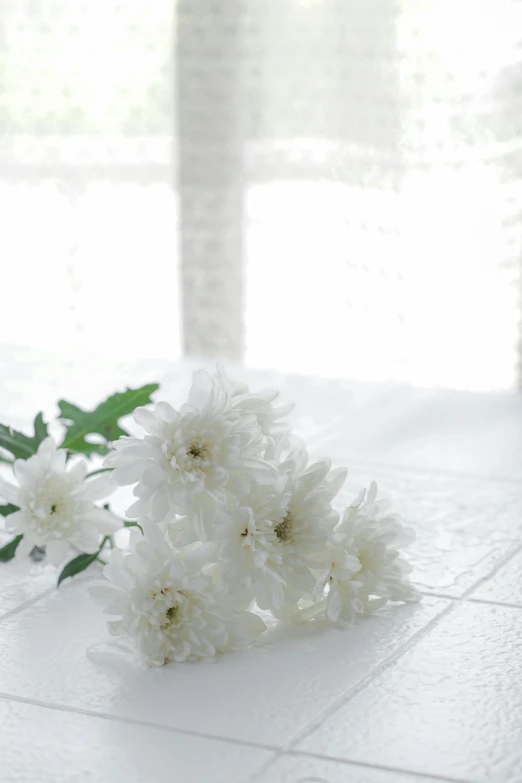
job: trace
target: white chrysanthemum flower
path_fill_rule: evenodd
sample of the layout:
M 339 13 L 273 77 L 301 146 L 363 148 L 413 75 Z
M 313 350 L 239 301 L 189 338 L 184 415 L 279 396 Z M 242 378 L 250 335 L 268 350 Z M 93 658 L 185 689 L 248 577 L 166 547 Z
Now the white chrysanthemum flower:
M 144 438 L 124 437 L 114 444 L 114 451 L 105 460 L 106 466 L 115 468 L 113 478 L 120 486 L 137 483 L 133 493 L 140 499 L 127 510 L 128 516 L 151 519 L 156 522 L 172 519 L 175 514 L 189 515 L 202 538 L 207 537 L 206 527 L 213 522 L 216 512 L 225 507 L 230 496 L 243 496 L 257 484 L 271 484 L 276 478 L 275 468 L 263 458 L 263 437 L 254 415 L 248 414 L 231 404 L 231 394 L 216 379 L 203 370 L 195 373 L 188 402 L 178 411 L 166 402 L 158 402 L 152 411 L 139 407 L 133 416 L 146 432 Z
M 222 525 L 219 555 L 222 577 L 230 592 L 239 590 L 242 597 L 249 592 L 260 608 L 279 614 L 285 606 L 297 603 L 304 594 L 312 591 L 315 581 L 312 570 L 322 566 L 328 540 L 338 519 L 338 515 L 330 505 L 345 479 L 346 471 L 342 469 L 330 471 L 330 461 L 324 460 L 307 467 L 308 456 L 304 450 L 292 454 L 279 467 L 279 484 L 271 490 L 259 491 L 250 495 L 248 507 L 240 504 L 230 511 L 229 520 Z
M 362 581 L 366 595 L 393 601 L 417 601 L 421 594 L 408 582 L 412 568 L 401 556 L 401 549 L 410 545 L 415 539 L 415 530 L 404 526 L 399 516 L 387 513 L 390 503 L 386 500 L 377 500 L 378 485 L 373 481 L 369 489 L 361 493 L 347 509 L 335 533 L 344 537 L 347 549 L 358 558 L 361 567 L 357 574 L 358 581 Z
M 342 625 L 352 625 L 358 614 L 373 612 L 388 601 L 417 601 L 421 596 L 408 580 L 411 567 L 401 558 L 400 549 L 413 541 L 415 537 L 414 530 L 404 527 L 398 516 L 386 513 L 388 501 L 377 500 L 377 485 L 373 481 L 368 491 L 363 490 L 346 511 L 331 540 L 329 548 L 330 566 L 320 577 L 318 584 L 320 591 L 327 589 L 327 596 L 317 607 L 324 606 L 327 618 Z
M 24 535 L 16 551 L 16 558 L 23 558 L 36 546 L 45 546 L 47 556 L 52 563 L 60 564 L 67 555 L 69 543 L 86 553 L 96 552 L 100 544 L 100 537 L 114 532 L 121 526 L 117 518 L 108 511 L 95 505 L 94 501 L 108 497 L 116 489 L 114 484 L 105 474 L 86 480 L 87 464 L 82 458 L 66 466 L 66 450 L 58 449 L 53 437 L 48 437 L 40 445 L 36 454 L 25 460 L 17 459 L 13 465 L 18 487 L 0 479 L 0 497 L 20 508 L 6 518 L 7 530 L 16 535 Z
M 208 658 L 227 651 L 248 648 L 265 628 L 261 618 L 249 612 L 233 610 L 221 603 L 212 576 L 205 573 L 205 565 L 210 545 L 204 545 L 182 554 L 172 547 L 162 526 L 146 521 L 143 536 L 137 531 L 131 535 L 130 554 L 124 555 L 120 550 L 113 550 L 110 563 L 103 569 L 108 581 L 90 586 L 90 591 L 95 601 L 103 605 L 107 614 L 119 618 L 109 623 L 109 631 L 116 636 L 130 636 L 149 665 L 162 665 L 166 662 Z

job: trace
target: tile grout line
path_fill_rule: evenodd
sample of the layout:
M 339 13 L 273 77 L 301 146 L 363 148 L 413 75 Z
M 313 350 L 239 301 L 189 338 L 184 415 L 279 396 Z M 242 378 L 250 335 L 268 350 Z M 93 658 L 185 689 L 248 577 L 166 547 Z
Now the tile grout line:
M 417 632 L 410 637 L 404 644 L 399 646 L 395 651 L 350 689 L 342 695 L 323 711 L 320 717 L 315 719 L 292 739 L 282 750 L 289 752 L 300 742 L 322 724 L 326 717 L 333 714 L 385 671 L 396 663 L 399 659 L 437 626 L 439 622 L 456 608 L 473 599 L 468 598 L 481 583 L 490 579 L 505 565 L 522 550 L 522 544 L 518 544 L 502 557 L 488 573 L 486 577 L 480 579 L 463 592 L 460 598 L 456 600 L 444 596 L 440 597 L 449 602 L 445 608 Z
M 459 596 L 451 595 L 436 591 L 424 590 L 419 591 L 423 596 L 439 598 L 446 600 L 457 602 L 466 602 L 489 603 L 495 605 L 508 606 L 512 608 L 522 608 L 522 606 L 514 603 L 490 600 L 488 599 L 472 598 L 472 593 L 482 585 L 486 583 L 493 577 L 506 565 L 519 554 L 522 552 L 522 543 L 516 544 L 505 553 L 492 567 L 485 576 L 480 577 Z
M 466 600 L 478 600 L 470 597 L 475 590 L 482 585 L 486 583 L 493 577 L 506 565 L 519 554 L 522 552 L 522 542 L 514 546 L 506 552 L 485 576 L 481 577 L 467 590 L 462 594 L 461 599 Z
M 422 628 L 414 634 L 368 674 L 331 704 L 305 728 L 296 734 L 294 738 L 281 749 L 277 755 L 292 752 L 297 744 L 304 739 L 322 724 L 325 719 L 336 712 L 384 672 L 393 665 L 429 633 L 449 614 L 455 609 L 469 600 L 468 596 L 484 581 L 488 580 L 522 550 L 522 544 L 516 546 L 503 556 L 488 573 L 486 577 L 480 579 L 463 592 L 459 599 L 440 595 L 440 599 L 448 601 L 448 605 Z
M 37 595 L 29 599 L 10 610 L 0 616 L 0 623 L 24 610 L 25 608 L 30 606 L 37 602 L 41 599 L 49 595 L 55 591 L 57 587 L 53 586 L 53 587 L 48 588 Z
M 475 604 L 494 606 L 522 610 L 522 605 L 514 603 L 508 602 L 497 601 L 488 599 L 476 598 L 470 597 L 472 598 L 467 599 L 467 603 L 477 603 Z
M 451 601 L 460 602 L 463 600 L 461 596 L 450 595 L 445 593 L 426 590 L 419 590 L 422 596 L 426 597 L 430 597 L 442 599 Z
M 311 752 L 295 750 L 290 750 L 275 754 L 248 778 L 248 783 L 263 783 L 266 774 L 273 768 L 275 764 L 289 758 L 314 759 L 320 761 L 329 762 L 350 766 L 360 767 L 364 769 L 404 775 L 412 778 L 412 783 L 420 779 L 425 780 L 429 783 L 475 783 L 467 779 L 442 776 L 435 773 L 429 773 L 405 768 L 367 762 Z
M 314 758 L 325 761 L 332 761 L 338 763 L 343 763 L 373 770 L 381 770 L 386 772 L 406 774 L 415 778 L 425 779 L 428 781 L 441 781 L 441 783 L 473 783 L 473 781 L 460 778 L 447 777 L 439 775 L 435 773 L 429 773 L 385 765 L 359 761 L 303 751 L 288 751 L 285 755 L 292 757 L 307 757 Z
M 133 726 L 158 730 L 171 733 L 224 742 L 229 744 L 255 748 L 273 752 L 278 750 L 277 746 L 245 740 L 193 730 L 169 726 L 164 724 L 141 720 L 125 716 L 113 715 L 84 708 L 44 701 L 22 696 L 0 692 L 0 701 L 13 702 L 46 709 L 50 709 L 58 712 L 81 715 Z
M 264 764 L 259 773 L 252 781 L 261 780 L 260 775 L 265 773 L 286 755 L 297 754 L 302 751 L 295 750 L 295 746 L 321 726 L 325 720 L 340 709 L 373 681 L 394 664 L 437 626 L 439 622 L 454 610 L 468 602 L 480 602 L 480 599 L 468 598 L 480 584 L 490 579 L 503 567 L 522 550 L 522 543 L 508 551 L 492 568 L 485 577 L 480 578 L 458 597 L 451 597 L 440 594 L 430 593 L 423 593 L 423 595 L 431 596 L 448 601 L 448 605 L 435 617 L 402 645 L 350 689 L 335 700 L 317 717 L 312 721 L 282 748 L 276 750 L 275 755 Z M 448 782 L 449 778 L 439 778 Z M 456 783 L 466 783 L 466 781 L 456 781 Z M 513 608 L 522 608 L 514 605 Z
M 288 754 L 299 753 L 295 746 L 318 728 L 328 718 L 353 698 L 381 674 L 394 664 L 410 649 L 436 626 L 440 620 L 456 608 L 460 604 L 448 600 L 448 605 L 425 625 L 415 633 L 405 642 L 397 647 L 392 653 L 353 686 L 342 694 L 324 709 L 300 731 L 296 733 L 292 739 L 282 747 L 277 749 L 272 759 L 268 760 L 262 772 L 266 772 L 282 758 Z
M 123 716 L 118 716 L 76 707 L 46 702 L 30 698 L 0 693 L 0 700 L 53 710 L 59 712 L 76 714 L 127 725 L 149 728 L 183 736 L 191 736 L 202 739 L 264 750 L 277 754 L 278 758 L 286 757 L 304 757 L 367 768 L 400 773 L 445 783 L 473 783 L 462 779 L 450 778 L 437 775 L 388 766 L 371 764 L 366 762 L 340 758 L 306 751 L 290 750 L 277 753 L 280 749 L 276 746 L 201 732 L 173 727 L 148 721 L 143 721 Z M 264 767 L 255 773 L 255 777 L 248 779 L 253 781 L 257 779 L 259 774 L 264 773 Z M 276 759 L 269 759 L 270 763 Z

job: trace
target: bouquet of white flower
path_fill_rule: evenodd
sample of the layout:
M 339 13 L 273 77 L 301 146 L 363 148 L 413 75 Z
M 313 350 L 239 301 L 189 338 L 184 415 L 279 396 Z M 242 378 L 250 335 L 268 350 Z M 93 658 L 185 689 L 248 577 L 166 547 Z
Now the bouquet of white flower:
M 417 601 L 420 595 L 408 581 L 409 568 L 399 551 L 415 537 L 378 497 L 375 483 L 361 492 L 341 517 L 332 505 L 346 478 L 346 468 L 333 469 L 327 458 L 310 465 L 307 451 L 285 420 L 293 406 L 276 405 L 277 392 L 253 393 L 247 387 L 233 383 L 219 367 L 216 374 L 196 371 L 187 402 L 178 411 L 165 401 L 146 409 L 156 385 L 115 395 L 90 414 L 61 401 L 60 412 L 70 423 L 60 450 L 50 437 L 43 437 L 41 416 L 35 423 L 35 439 L 0 427 L 0 445 L 17 457 L 13 467 L 19 487 L 0 481 L 0 494 L 7 502 L 7 526 L 18 536 L 0 552 L 0 559 L 27 554 L 43 545 L 52 561 L 63 561 L 72 544 L 82 552 L 62 570 L 59 581 L 84 569 L 110 548 L 110 561 L 104 568 L 104 581 L 91 585 L 91 594 L 114 619 L 108 623 L 111 634 L 130 637 L 148 664 L 206 658 L 226 651 L 250 646 L 266 627 L 259 613 L 268 612 L 279 621 L 300 623 L 321 619 L 344 626 L 353 624 L 358 615 L 371 613 L 388 601 Z M 123 523 L 107 507 L 99 508 L 93 501 L 107 496 L 117 486 L 133 485 L 136 499 L 125 515 L 131 518 Z M 76 445 L 82 453 L 107 453 L 102 475 L 88 474 L 85 462 L 67 462 Z M 142 437 L 129 437 L 118 424 L 118 420 L 140 396 L 133 417 L 144 432 Z M 127 551 L 115 549 L 112 534 L 121 525 L 133 526 Z M 8 444 L 19 436 L 38 452 L 25 460 Z M 103 433 L 106 442 L 94 445 L 84 438 L 91 432 Z

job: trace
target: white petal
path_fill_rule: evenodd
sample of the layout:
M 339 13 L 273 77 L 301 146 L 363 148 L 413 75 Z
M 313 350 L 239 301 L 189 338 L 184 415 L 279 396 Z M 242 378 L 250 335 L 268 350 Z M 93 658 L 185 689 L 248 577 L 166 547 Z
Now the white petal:
M 155 435 L 157 431 L 157 422 L 153 413 L 144 407 L 138 407 L 134 413 L 134 419 L 146 432 L 152 435 Z
M 36 537 L 32 534 L 26 534 L 22 539 L 19 544 L 17 548 L 15 556 L 15 560 L 18 562 L 25 560 L 29 554 L 32 550 L 36 543 Z
M 145 440 L 137 440 L 132 443 L 117 451 L 113 452 L 107 456 L 104 463 L 106 467 L 113 466 L 119 466 L 126 462 L 130 461 L 135 458 L 139 458 L 143 460 L 156 458 L 161 455 L 160 449 Z M 110 460 L 111 456 L 114 459 Z
M 35 457 L 32 457 L 27 460 L 18 459 L 14 461 L 13 470 L 16 478 L 19 484 L 22 485 L 33 480 L 37 477 L 38 473 L 42 466 Z
M 57 566 L 62 564 L 66 557 L 69 551 L 69 546 L 67 542 L 62 540 L 54 540 L 46 543 L 46 554 L 48 561 L 52 564 Z
M 169 508 L 168 500 L 166 496 L 162 491 L 158 491 L 155 495 L 152 502 L 151 514 L 156 522 L 160 522 L 164 520 L 168 514 Z
M 27 530 L 29 519 L 26 511 L 20 510 L 9 515 L 5 519 L 5 526 L 8 531 L 18 534 L 22 534 Z
M 98 605 L 105 606 L 110 603 L 118 597 L 123 594 L 122 590 L 107 581 L 103 582 L 99 581 L 91 584 L 88 588 L 88 592 L 93 601 Z
M 273 483 L 277 480 L 278 476 L 277 472 L 273 465 L 261 459 L 248 458 L 242 461 L 242 466 L 244 469 L 251 470 L 254 474 L 255 480 L 262 485 L 269 485 Z
M 84 481 L 87 474 L 88 467 L 86 462 L 82 459 L 75 462 L 72 466 L 68 468 L 68 474 L 75 482 L 80 483 Z
M 52 456 L 56 452 L 57 448 L 57 444 L 52 436 L 49 436 L 43 440 L 38 447 L 37 452 L 37 456 Z
M 119 530 L 122 526 L 121 520 L 109 511 L 105 509 L 101 509 L 93 506 L 93 509 L 86 515 L 86 519 L 95 523 L 97 527 L 98 532 L 103 535 L 109 535 Z
M 327 599 L 327 611 L 326 613 L 328 618 L 335 622 L 339 619 L 342 611 L 342 602 L 338 590 L 332 587 L 330 588 Z
M 191 387 L 189 392 L 188 399 L 189 404 L 193 405 L 199 409 L 203 409 L 207 403 L 212 393 L 213 387 L 212 379 L 209 373 L 205 370 L 201 369 L 193 373 L 193 378 Z
M 66 450 L 57 450 L 52 456 L 50 467 L 51 470 L 56 473 L 63 473 L 66 468 L 66 464 L 67 454 Z
M 159 401 L 155 406 L 155 412 L 158 417 L 168 424 L 176 423 L 179 419 L 179 413 L 168 403 L 163 401 Z
M 189 566 L 190 570 L 194 570 L 199 571 L 203 565 L 207 564 L 213 557 L 215 553 L 215 544 L 207 543 L 199 546 L 184 556 L 184 561 Z
M 83 552 L 88 554 L 92 554 L 98 551 L 100 543 L 100 532 L 97 526 L 94 524 L 89 525 L 88 522 L 94 522 L 94 520 L 86 520 L 86 523 L 80 531 L 75 536 L 71 538 L 71 542 L 79 549 Z
M 378 486 L 376 482 L 372 481 L 368 490 L 366 501 L 367 504 L 369 505 L 375 502 L 377 496 L 378 490 Z
M 149 510 L 149 501 L 142 499 L 137 499 L 125 512 L 125 516 L 129 519 L 134 519 L 137 517 L 141 517 L 147 514 Z
M 144 471 L 144 462 L 135 459 L 134 461 L 123 466 L 117 467 L 115 469 L 112 477 L 114 482 L 120 486 L 127 486 L 135 484 L 142 479 Z
M 108 497 L 115 492 L 116 487 L 111 474 L 101 474 L 90 479 L 86 480 L 83 489 L 82 494 L 85 499 L 93 501 Z

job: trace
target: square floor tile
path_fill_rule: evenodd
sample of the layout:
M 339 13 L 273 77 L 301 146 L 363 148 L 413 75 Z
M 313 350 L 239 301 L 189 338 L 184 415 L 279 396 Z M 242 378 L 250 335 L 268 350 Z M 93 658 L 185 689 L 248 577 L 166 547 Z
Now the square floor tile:
M 295 755 L 282 757 L 273 763 L 269 763 L 264 773 L 255 778 L 255 783 L 441 783 L 436 779 L 400 771 L 372 769 L 348 763 Z
M 207 780 L 216 783 L 246 783 L 270 756 L 268 751 L 221 741 L 184 735 L 164 730 L 122 723 L 95 717 L 26 704 L 0 700 L 0 737 L 1 779 L 7 783 L 146 783 L 202 783 Z
M 448 606 L 444 600 L 429 598 L 419 605 L 393 606 L 345 631 L 310 627 L 280 628 L 258 648 L 224 656 L 215 663 L 190 663 L 153 669 L 118 656 L 110 664 L 89 658 L 86 649 L 106 639 L 104 617 L 86 596 L 84 584 L 70 584 L 3 622 L 0 637 L 0 692 L 147 721 L 167 726 L 273 746 L 282 746 L 303 729 L 348 689 L 356 684 Z
M 447 615 L 408 652 L 332 715 L 317 729 L 300 742 L 297 749 L 344 759 L 482 783 L 519 783 L 522 779 L 522 610 L 483 604 L 464 603 Z

